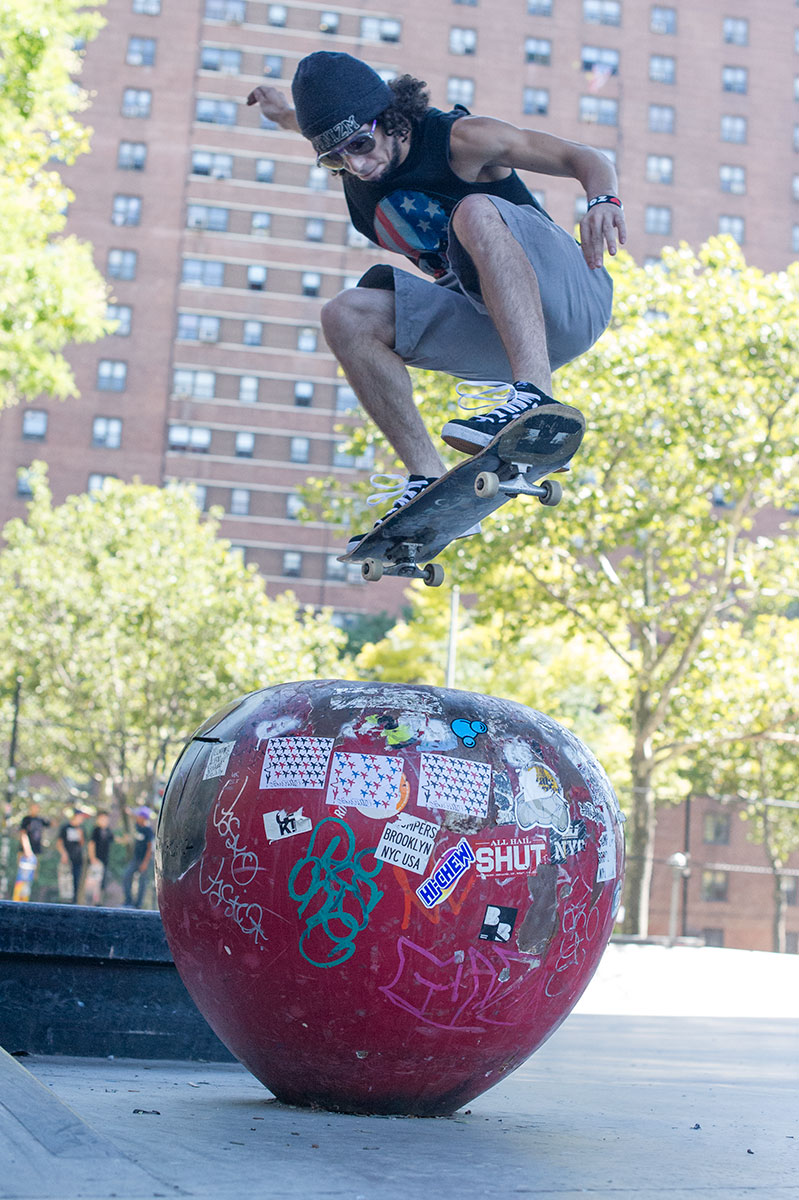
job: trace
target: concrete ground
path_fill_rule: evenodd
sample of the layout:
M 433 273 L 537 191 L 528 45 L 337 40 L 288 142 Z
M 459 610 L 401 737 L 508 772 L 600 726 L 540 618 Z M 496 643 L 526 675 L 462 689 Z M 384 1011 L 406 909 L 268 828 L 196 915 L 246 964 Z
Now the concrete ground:
M 435 1196 L 435 1200 L 523 1195 L 661 1200 L 718 1200 L 750 1196 L 797 1200 L 799 1190 L 799 959 L 743 952 L 612 946 L 579 1007 L 548 1043 L 511 1077 L 448 1119 L 361 1118 L 294 1109 L 280 1105 L 238 1065 L 33 1057 L 0 1061 L 0 1199 L 5 1200 L 69 1200 L 80 1197 L 137 1199 L 179 1196 L 233 1200 L 246 1197 L 363 1200 Z

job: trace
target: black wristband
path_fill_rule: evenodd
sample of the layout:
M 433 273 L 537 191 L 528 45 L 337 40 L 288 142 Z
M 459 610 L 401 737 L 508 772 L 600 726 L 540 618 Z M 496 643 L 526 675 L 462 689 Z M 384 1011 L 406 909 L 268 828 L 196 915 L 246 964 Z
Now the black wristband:
M 589 200 L 587 206 L 587 211 L 597 204 L 606 203 L 610 203 L 623 210 L 623 206 L 621 200 L 617 197 L 613 195 L 598 195 Z

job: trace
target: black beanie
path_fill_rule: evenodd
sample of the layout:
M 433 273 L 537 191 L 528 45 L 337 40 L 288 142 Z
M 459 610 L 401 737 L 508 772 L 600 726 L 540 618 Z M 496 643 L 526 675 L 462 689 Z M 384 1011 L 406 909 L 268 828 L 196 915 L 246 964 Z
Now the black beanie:
M 300 60 L 292 82 L 292 92 L 297 118 L 301 132 L 309 140 L 318 154 L 334 147 L 356 132 L 364 124 L 371 121 L 393 103 L 394 95 L 390 88 L 370 66 L 346 53 L 317 51 Z

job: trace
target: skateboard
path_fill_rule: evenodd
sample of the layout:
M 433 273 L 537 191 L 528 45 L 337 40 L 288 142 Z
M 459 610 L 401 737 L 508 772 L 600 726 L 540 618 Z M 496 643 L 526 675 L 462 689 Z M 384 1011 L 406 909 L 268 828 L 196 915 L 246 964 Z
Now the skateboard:
M 58 896 L 60 902 L 71 902 L 74 898 L 74 878 L 71 864 L 59 862 L 57 870 L 57 878 Z
M 25 902 L 29 901 L 32 883 L 35 876 L 37 865 L 37 860 L 35 856 L 23 856 L 19 858 L 17 874 L 13 889 L 12 901 Z
M 355 548 L 338 559 L 343 562 L 360 562 L 364 580 L 377 581 L 385 575 L 421 578 L 427 586 L 440 587 L 445 575 L 442 565 L 432 561 L 454 540 L 511 499 L 523 494 L 535 497 L 545 506 L 556 506 L 562 498 L 562 486 L 558 481 L 543 478 L 546 474 L 568 470 L 567 464 L 579 446 L 584 430 L 582 425 L 565 435 L 557 449 L 546 455 L 536 452 L 535 443 L 541 433 L 541 416 L 532 411 L 514 421 L 481 451 L 456 466 L 365 536 Z
M 88 905 L 99 905 L 101 898 L 102 886 L 104 871 L 104 865 L 100 862 L 88 864 L 84 886 L 84 903 Z

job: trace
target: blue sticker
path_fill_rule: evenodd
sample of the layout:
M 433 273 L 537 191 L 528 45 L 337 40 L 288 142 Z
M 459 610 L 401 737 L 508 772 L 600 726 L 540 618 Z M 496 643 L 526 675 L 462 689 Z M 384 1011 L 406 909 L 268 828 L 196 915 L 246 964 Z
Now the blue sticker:
M 451 722 L 451 728 L 455 734 L 464 745 L 470 748 L 476 746 L 476 740 L 478 736 L 487 732 L 487 726 L 482 721 L 471 721 L 460 718 Z

